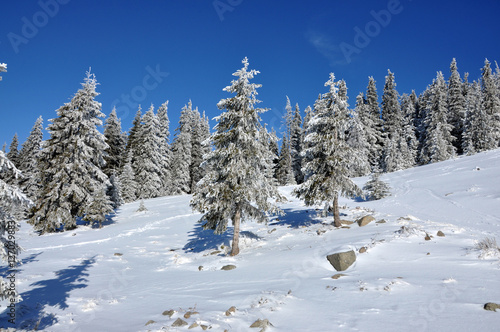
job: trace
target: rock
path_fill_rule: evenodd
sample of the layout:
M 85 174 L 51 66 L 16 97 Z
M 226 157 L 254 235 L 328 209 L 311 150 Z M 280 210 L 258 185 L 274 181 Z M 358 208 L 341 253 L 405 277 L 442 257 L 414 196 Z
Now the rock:
M 188 323 L 180 318 L 178 318 L 172 325 L 172 327 L 180 327 L 188 325 Z
M 365 247 L 362 247 L 359 249 L 359 253 L 363 253 L 367 252 L 367 247 L 363 246 Z
M 348 268 L 354 263 L 356 259 L 356 255 L 354 251 L 352 250 L 350 251 L 332 254 L 327 256 L 327 258 L 331 265 L 338 271 L 344 271 Z
M 340 220 L 341 224 L 344 225 L 350 225 L 354 223 L 354 221 L 342 220 Z
M 376 222 L 378 224 L 382 224 L 387 222 L 385 221 L 387 220 L 384 219 L 380 220 Z
M 268 231 L 268 234 L 270 234 L 277 230 L 276 228 L 271 229 L 273 230 Z
M 185 313 L 184 316 L 185 319 L 189 319 L 192 315 L 199 314 L 198 312 L 194 311 L 189 311 Z
M 350 226 L 341 226 L 342 229 L 350 229 Z
M 199 266 L 198 269 L 200 271 L 202 271 L 204 267 L 203 266 Z
M 356 221 L 360 227 L 366 226 L 366 225 L 375 220 L 376 219 L 372 216 L 368 215 L 361 218 L 360 218 Z
M 342 277 L 346 276 L 348 275 L 344 274 L 340 273 L 341 274 L 336 274 L 331 277 L 331 278 L 336 280 Z
M 123 256 L 123 254 L 121 253 L 114 253 L 114 256 Z
M 269 321 L 268 319 L 262 319 L 264 320 L 259 319 L 256 321 L 251 325 L 250 324 L 250 328 L 261 328 L 260 332 L 264 332 L 267 328 L 269 326 L 273 326 Z
M 485 310 L 494 311 L 496 312 L 496 309 L 500 309 L 500 304 L 492 303 L 494 302 L 489 302 L 484 305 L 484 308 Z
M 162 315 L 171 317 L 175 312 L 174 310 L 166 310 L 168 311 L 164 311 L 162 314 Z
M 441 237 L 445 237 L 445 235 L 442 231 L 438 231 L 437 234 L 437 236 Z
M 430 241 L 431 240 L 431 236 L 430 235 L 426 233 L 425 241 L 426 239 L 426 241 Z
M 236 312 L 236 308 L 237 307 L 233 306 L 229 308 L 225 313 L 226 316 L 230 316 L 234 313 Z
M 157 322 L 153 320 L 149 320 L 145 325 L 145 326 L 156 323 Z
M 202 330 L 206 330 L 210 327 L 206 325 L 201 324 L 203 325 L 200 325 L 200 326 Z
M 221 253 L 221 251 L 220 250 L 216 250 L 212 252 L 211 251 L 210 255 L 215 255 Z
M 197 327 L 200 325 L 196 322 L 193 322 L 188 328 L 188 329 L 192 329 Z
M 234 265 L 226 265 L 222 267 L 221 270 L 223 270 L 227 271 L 235 269 L 237 267 Z

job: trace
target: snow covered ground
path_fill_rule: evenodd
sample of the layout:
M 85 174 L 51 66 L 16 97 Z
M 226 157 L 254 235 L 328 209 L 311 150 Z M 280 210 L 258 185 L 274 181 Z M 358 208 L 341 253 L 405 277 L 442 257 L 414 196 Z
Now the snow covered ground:
M 280 188 L 290 201 L 282 206 L 287 215 L 273 219 L 266 225 L 251 222 L 242 224 L 241 254 L 235 257 L 227 257 L 232 232 L 217 237 L 210 231 L 203 231 L 197 221 L 200 217 L 189 209 L 189 195 L 145 200 L 147 212 L 136 212 L 140 203 L 125 204 L 101 230 L 83 227 L 70 232 L 37 236 L 25 222 L 16 236 L 24 249 L 21 257 L 23 264 L 17 274 L 17 288 L 24 300 L 17 307 L 16 326 L 51 331 L 185 331 L 196 322 L 191 331 L 260 331 L 249 326 L 258 319 L 268 319 L 272 324 L 267 331 L 492 331 L 499 328 L 500 312 L 485 311 L 482 306 L 487 302 L 500 302 L 500 251 L 485 252 L 475 249 L 476 242 L 488 237 L 500 240 L 500 150 L 489 152 L 381 176 L 391 187 L 392 196 L 378 201 L 367 202 L 342 199 L 342 219 L 353 221 L 368 214 L 386 222 L 336 229 L 330 225 L 332 217 L 322 218 L 314 208 L 305 206 L 291 195 L 292 187 Z M 358 260 L 336 280 L 331 277 L 337 274 L 325 255 L 350 249 L 356 250 Z M 4 311 L 0 316 L 0 327 L 10 327 Z M 180 317 L 189 324 L 178 328 L 171 325 Z M 236 269 L 226 271 L 220 269 L 226 265 L 235 265 Z M 368 178 L 360 178 L 355 181 L 362 186 Z M 233 306 L 237 309 L 228 316 L 224 313 Z M 0 311 L 5 310 L 6 303 L 2 301 Z M 363 247 L 368 248 L 365 253 L 357 253 Z M 169 309 L 174 311 L 171 316 L 165 314 Z M 441 230 L 445 237 L 436 236 Z

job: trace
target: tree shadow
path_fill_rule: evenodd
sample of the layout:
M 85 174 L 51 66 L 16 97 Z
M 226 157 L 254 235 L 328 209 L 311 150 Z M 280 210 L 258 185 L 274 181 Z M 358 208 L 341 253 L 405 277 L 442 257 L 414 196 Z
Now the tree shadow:
M 97 222 L 91 221 L 87 221 L 80 217 L 77 218 L 76 223 L 77 226 L 87 226 L 92 228 L 93 229 L 97 229 L 105 227 L 116 223 L 116 221 L 114 221 L 114 217 L 116 216 L 117 212 L 116 210 L 114 213 L 106 215 L 106 220 L 102 222 L 102 227 L 99 227 L 99 223 Z
M 9 268 L 9 266 L 4 266 L 0 268 L 0 276 L 4 276 L 4 277 L 11 272 L 13 272 L 17 273 L 22 270 L 23 265 L 31 262 L 38 261 L 36 258 L 41 254 L 43 253 L 41 252 L 34 254 L 20 260 L 20 264 L 14 269 Z
M 225 232 L 219 235 L 214 234 L 214 230 L 207 230 L 203 229 L 203 225 L 200 223 L 195 226 L 195 228 L 190 233 L 189 240 L 183 248 L 184 251 L 198 253 L 207 250 L 211 249 L 216 250 L 222 244 L 226 246 L 230 246 L 230 241 L 232 238 L 232 232 Z
M 22 301 L 16 305 L 16 327 L 21 329 L 30 330 L 41 330 L 49 327 L 55 324 L 58 320 L 53 314 L 49 314 L 44 311 L 46 306 L 56 306 L 63 310 L 68 308 L 67 300 L 72 290 L 88 287 L 86 285 L 88 274 L 87 270 L 95 263 L 95 256 L 91 258 L 83 260 L 79 265 L 74 265 L 62 270 L 55 272 L 56 278 L 36 282 L 30 285 L 37 287 L 21 294 Z M 9 316 L 5 313 L 0 316 L 0 320 L 8 321 Z
M 307 227 L 316 224 L 320 224 L 323 222 L 318 217 L 322 210 L 317 210 L 313 208 L 307 210 L 285 209 L 283 211 L 286 215 L 280 216 L 269 223 L 270 226 L 287 226 L 294 229 L 302 227 Z

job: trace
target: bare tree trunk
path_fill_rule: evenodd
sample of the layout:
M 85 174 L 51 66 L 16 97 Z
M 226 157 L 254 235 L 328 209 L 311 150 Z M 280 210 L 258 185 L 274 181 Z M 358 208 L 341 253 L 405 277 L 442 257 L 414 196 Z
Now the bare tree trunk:
M 240 226 L 241 212 L 239 207 L 238 207 L 233 218 L 233 223 L 234 229 L 233 236 L 232 249 L 230 255 L 231 256 L 235 256 L 239 254 L 239 240 Z
M 333 203 L 333 208 L 334 222 L 334 226 L 337 227 L 341 227 L 342 225 L 340 221 L 339 211 L 338 202 L 338 192 L 336 192 L 334 196 Z

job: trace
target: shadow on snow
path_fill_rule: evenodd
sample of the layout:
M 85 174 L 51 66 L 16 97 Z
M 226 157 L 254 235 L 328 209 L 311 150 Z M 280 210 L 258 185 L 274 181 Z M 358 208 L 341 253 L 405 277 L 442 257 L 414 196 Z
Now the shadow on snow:
M 232 233 L 225 232 L 219 235 L 214 234 L 214 231 L 209 229 L 207 230 L 203 229 L 203 225 L 199 222 L 195 227 L 190 233 L 189 240 L 183 248 L 184 251 L 198 253 L 207 250 L 211 249 L 215 250 L 220 248 L 220 245 L 230 246 L 230 241 L 232 238 Z
M 87 270 L 95 263 L 95 256 L 91 258 L 83 260 L 79 265 L 73 265 L 61 270 L 55 272 L 56 278 L 36 282 L 30 285 L 37 287 L 21 294 L 22 301 L 16 305 L 16 327 L 28 330 L 41 330 L 51 326 L 57 323 L 57 319 L 53 314 L 49 314 L 44 311 L 45 306 L 56 306 L 63 310 L 68 308 L 67 300 L 72 290 L 83 288 L 87 287 L 86 283 L 88 274 Z M 9 319 L 5 312 L 0 318 L 3 322 Z
M 319 219 L 319 215 L 321 212 L 321 210 L 317 211 L 316 209 L 312 208 L 307 210 L 285 209 L 282 211 L 286 214 L 276 218 L 269 222 L 269 226 L 287 226 L 290 228 L 294 228 L 307 227 L 316 224 L 322 223 L 322 220 Z M 333 222 L 333 218 L 331 221 Z

